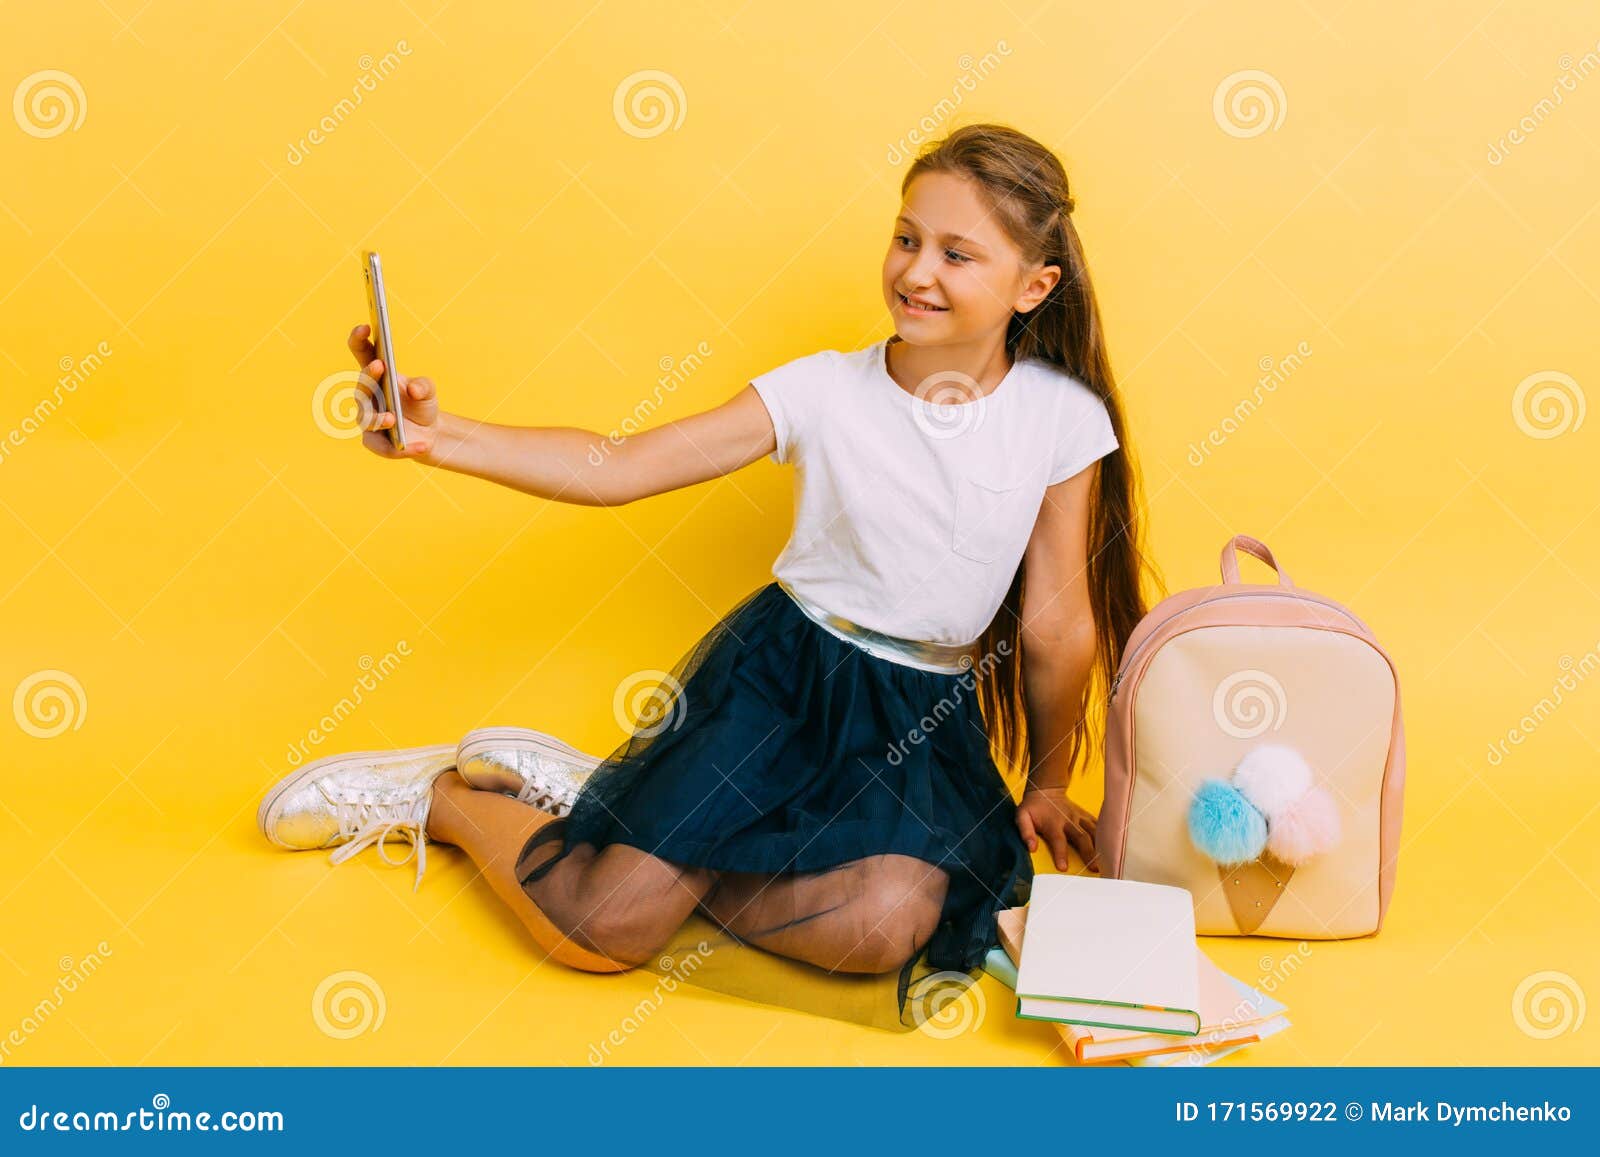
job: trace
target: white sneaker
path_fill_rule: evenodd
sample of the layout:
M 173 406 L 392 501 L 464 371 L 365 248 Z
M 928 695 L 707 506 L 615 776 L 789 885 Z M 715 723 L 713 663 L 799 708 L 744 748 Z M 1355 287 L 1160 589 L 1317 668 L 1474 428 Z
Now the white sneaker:
M 317 760 L 283 778 L 266 793 L 258 810 L 258 826 L 269 842 L 295 850 L 316 850 L 335 846 L 329 861 L 339 864 L 369 845 L 377 844 L 380 857 L 397 867 L 416 857 L 416 889 L 425 867 L 426 823 L 435 779 L 455 766 L 456 748 L 448 744 L 405 749 L 337 754 Z M 411 843 L 412 852 L 398 860 L 388 857 L 382 844 L 391 837 Z
M 473 730 L 463 738 L 456 752 L 455 765 L 459 773 L 472 787 L 490 791 L 500 787 L 507 772 L 522 781 L 518 789 L 503 792 L 557 817 L 569 814 L 581 788 L 603 759 L 579 750 L 549 734 L 525 728 L 511 727 L 490 727 Z

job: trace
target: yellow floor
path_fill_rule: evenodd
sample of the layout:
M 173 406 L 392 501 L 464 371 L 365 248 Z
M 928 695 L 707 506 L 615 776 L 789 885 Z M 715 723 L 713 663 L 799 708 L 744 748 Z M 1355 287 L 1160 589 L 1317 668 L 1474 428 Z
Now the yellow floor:
M 456 849 L 432 844 L 422 888 L 412 893 L 412 867 L 388 868 L 371 852 L 335 868 L 320 854 L 272 850 L 255 833 L 254 809 L 269 778 L 238 718 L 201 718 L 193 699 L 162 720 L 119 734 L 90 699 L 84 723 L 103 737 L 95 749 L 34 741 L 26 775 L 9 775 L 5 806 L 8 883 L 0 903 L 5 932 L 0 1030 L 23 1030 L 6 1054 L 7 1063 L 285 1063 L 814 1064 L 1066 1064 L 1050 1026 L 1015 1019 L 1005 988 L 989 976 L 965 999 L 958 1031 L 894 1034 L 661 982 L 653 972 L 600 977 L 540 963 L 527 938 Z M 1512 997 L 1527 976 L 1551 969 L 1593 988 L 1600 822 L 1593 797 L 1524 775 L 1521 787 L 1426 774 L 1441 740 L 1424 724 L 1413 743 L 1419 774 L 1409 794 L 1402 865 L 1389 923 L 1377 939 L 1298 946 L 1269 939 L 1206 939 L 1201 944 L 1225 970 L 1268 989 L 1289 1006 L 1294 1028 L 1220 1064 L 1331 1064 L 1593 1063 L 1600 1055 L 1591 1026 L 1541 1040 L 1520 1028 Z M 29 1027 L 63 971 L 84 978 Z M 1522 1022 L 1534 1031 L 1560 1010 L 1531 999 Z M 1520 820 L 1506 806 L 1514 789 L 1522 806 Z

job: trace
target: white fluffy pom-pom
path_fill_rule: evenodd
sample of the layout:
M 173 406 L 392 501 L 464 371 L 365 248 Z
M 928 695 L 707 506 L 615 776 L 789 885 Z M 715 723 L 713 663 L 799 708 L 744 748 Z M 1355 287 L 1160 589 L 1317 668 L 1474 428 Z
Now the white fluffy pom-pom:
M 1233 770 L 1232 783 L 1271 823 L 1274 816 L 1288 808 L 1308 792 L 1313 786 L 1313 771 L 1302 756 L 1292 748 L 1279 744 L 1262 744 L 1250 750 Z

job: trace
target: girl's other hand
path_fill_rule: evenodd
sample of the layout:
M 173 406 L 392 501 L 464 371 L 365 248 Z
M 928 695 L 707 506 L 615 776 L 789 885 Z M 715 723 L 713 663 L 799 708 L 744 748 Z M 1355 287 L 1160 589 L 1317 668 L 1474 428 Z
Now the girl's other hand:
M 439 412 L 434 385 L 429 378 L 397 375 L 402 412 L 406 420 L 407 447 L 401 451 L 393 445 L 386 431 L 395 424 L 394 414 L 369 403 L 362 436 L 363 445 L 383 457 L 392 459 L 424 457 L 432 449 L 436 436 Z M 373 383 L 361 382 L 361 389 L 376 391 L 381 399 L 382 380 L 387 368 L 376 356 L 376 351 L 370 340 L 370 326 L 362 324 L 351 330 L 347 343 L 361 371 Z
M 1035 850 L 1041 837 L 1045 840 L 1058 870 L 1066 871 L 1069 865 L 1068 848 L 1075 849 L 1091 871 L 1099 872 L 1095 846 L 1097 817 L 1068 799 L 1064 788 L 1028 788 L 1017 807 L 1016 824 L 1029 850 Z

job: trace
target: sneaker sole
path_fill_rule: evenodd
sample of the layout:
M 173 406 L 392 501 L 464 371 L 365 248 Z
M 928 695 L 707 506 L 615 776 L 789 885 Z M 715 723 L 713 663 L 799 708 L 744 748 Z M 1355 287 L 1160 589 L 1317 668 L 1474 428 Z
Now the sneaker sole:
M 510 748 L 533 751 L 580 764 L 591 769 L 604 762 L 603 758 L 580 750 L 550 734 L 522 727 L 485 727 L 469 732 L 462 740 L 456 752 L 456 766 L 458 771 L 469 784 L 474 783 L 468 769 L 472 761 L 489 751 Z
M 258 828 L 264 837 L 277 846 L 288 847 L 271 837 L 269 820 L 277 803 L 287 795 L 310 780 L 342 766 L 356 764 L 376 764 L 410 758 L 427 757 L 441 758 L 453 754 L 456 748 L 446 744 L 410 748 L 342 753 L 320 758 L 279 780 L 264 796 L 257 813 Z

